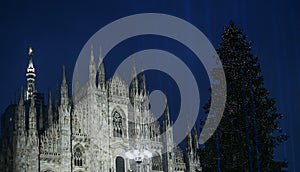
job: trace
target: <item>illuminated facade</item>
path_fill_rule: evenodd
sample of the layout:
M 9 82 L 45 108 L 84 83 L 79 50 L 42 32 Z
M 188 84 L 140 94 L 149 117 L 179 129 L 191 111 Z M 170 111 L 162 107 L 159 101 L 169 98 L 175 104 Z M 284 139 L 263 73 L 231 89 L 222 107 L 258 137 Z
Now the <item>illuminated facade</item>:
M 172 129 L 168 106 L 166 108 L 164 114 L 164 121 L 162 125 L 156 120 L 149 110 L 149 101 L 146 89 L 146 82 L 143 72 L 137 80 L 135 76 L 129 89 L 120 77 L 116 76 L 106 81 L 104 66 L 101 57 L 97 69 L 94 60 L 93 50 L 91 53 L 89 71 L 89 81 L 81 88 L 76 87 L 76 94 L 70 99 L 68 92 L 68 88 L 65 70 L 63 70 L 63 77 L 59 94 L 57 90 L 54 104 L 49 91 L 47 106 L 43 102 L 43 95 L 35 90 L 35 71 L 32 59 L 32 50 L 29 51 L 30 58 L 26 76 L 28 84 L 27 88 L 24 92 L 20 91 L 18 102 L 9 106 L 2 116 L 1 155 L 0 171 L 29 172 L 104 172 L 120 172 L 137 171 L 137 163 L 125 156 L 126 152 L 137 147 L 148 150 L 152 153 L 152 157 L 144 159 L 140 166 L 141 171 L 162 171 L 173 172 L 188 171 L 192 172 L 201 171 L 199 156 L 197 152 L 198 147 L 192 145 L 198 145 L 196 130 L 187 136 L 187 147 L 185 157 L 179 146 L 174 146 Z M 134 67 L 133 76 L 137 75 Z

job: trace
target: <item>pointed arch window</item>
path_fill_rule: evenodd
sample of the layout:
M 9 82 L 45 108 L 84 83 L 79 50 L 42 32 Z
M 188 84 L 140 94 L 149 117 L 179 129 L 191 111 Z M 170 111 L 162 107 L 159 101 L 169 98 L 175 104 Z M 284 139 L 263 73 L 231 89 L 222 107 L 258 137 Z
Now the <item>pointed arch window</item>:
M 74 151 L 74 165 L 76 166 L 80 166 L 80 168 L 83 164 L 83 152 L 81 148 L 80 147 L 76 147 Z
M 154 157 L 152 157 L 152 170 L 156 171 L 160 171 L 162 166 L 162 164 L 161 157 L 158 155 Z
M 123 130 L 122 117 L 120 113 L 119 112 L 115 112 L 113 116 L 113 133 L 114 137 L 122 137 L 123 135 Z

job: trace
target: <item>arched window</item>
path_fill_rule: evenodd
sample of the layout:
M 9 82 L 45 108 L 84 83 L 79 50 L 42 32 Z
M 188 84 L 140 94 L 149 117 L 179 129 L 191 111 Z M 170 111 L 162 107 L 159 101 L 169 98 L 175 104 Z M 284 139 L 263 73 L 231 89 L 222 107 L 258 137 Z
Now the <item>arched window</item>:
M 125 172 L 125 169 L 124 158 L 118 156 L 116 159 L 116 172 Z
M 161 170 L 162 162 L 161 161 L 161 157 L 158 155 L 154 157 L 152 157 L 152 170 L 159 171 Z
M 83 153 L 81 149 L 79 148 L 81 147 L 76 147 L 74 151 L 74 165 L 77 166 L 82 166 L 83 164 Z
M 123 135 L 123 130 L 122 121 L 122 117 L 120 113 L 116 112 L 115 112 L 113 116 L 113 133 L 114 137 L 122 137 Z

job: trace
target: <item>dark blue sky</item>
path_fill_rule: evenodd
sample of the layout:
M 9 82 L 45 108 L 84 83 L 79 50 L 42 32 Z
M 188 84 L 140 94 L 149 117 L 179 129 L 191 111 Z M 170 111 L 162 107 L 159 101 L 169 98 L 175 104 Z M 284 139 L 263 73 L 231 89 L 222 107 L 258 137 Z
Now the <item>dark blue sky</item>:
M 70 79 L 77 58 L 85 42 L 97 31 L 105 25 L 117 19 L 133 14 L 149 12 L 155 12 L 173 15 L 188 21 L 200 29 L 209 39 L 216 48 L 220 42 L 224 26 L 228 24 L 231 19 L 239 26 L 253 43 L 253 53 L 259 57 L 265 81 L 265 87 L 270 90 L 271 96 L 276 98 L 279 112 L 284 113 L 283 128 L 290 136 L 289 141 L 276 151 L 276 156 L 282 159 L 287 159 L 289 163 L 289 171 L 300 171 L 300 166 L 295 163 L 300 161 L 300 138 L 296 131 L 300 129 L 300 118 L 298 114 L 300 107 L 297 100 L 300 96 L 300 67 L 299 49 L 300 27 L 300 2 L 288 1 L 228 1 L 205 0 L 189 1 L 150 1 L 144 2 L 140 1 L 72 1 L 68 2 L 64 1 L 53 2 L 49 1 L 0 1 L 0 43 L 1 59 L 0 68 L 2 75 L 0 87 L 0 109 L 2 113 L 6 106 L 13 100 L 19 86 L 25 84 L 25 72 L 28 61 L 28 47 L 32 46 L 34 50 L 34 62 L 37 69 L 37 89 L 42 92 L 47 92 L 48 88 L 55 91 L 55 84 L 61 80 L 61 66 L 65 63 L 68 73 L 68 78 Z M 111 51 L 110 56 L 119 56 L 115 62 L 119 61 L 134 52 L 146 48 L 159 48 L 171 51 L 183 56 L 177 51 L 178 47 L 185 48 L 164 38 L 159 44 L 152 38 L 143 37 L 123 43 Z M 190 65 L 194 72 L 203 72 L 204 85 L 201 91 L 206 93 L 208 86 L 206 75 L 201 66 L 185 60 Z M 112 64 L 107 66 L 108 74 L 113 72 Z M 188 50 L 184 50 L 185 54 L 190 54 Z M 205 103 L 207 96 L 200 103 Z M 151 82 L 151 75 L 146 73 L 149 77 Z M 147 43 L 148 38 L 152 44 Z M 149 85 L 153 88 L 157 86 Z

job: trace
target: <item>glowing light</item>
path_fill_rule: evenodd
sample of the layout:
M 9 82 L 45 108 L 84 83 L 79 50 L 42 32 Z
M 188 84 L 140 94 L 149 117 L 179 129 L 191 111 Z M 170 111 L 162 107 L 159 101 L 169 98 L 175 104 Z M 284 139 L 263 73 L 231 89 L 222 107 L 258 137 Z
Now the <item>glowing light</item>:
M 32 49 L 30 46 L 29 51 L 29 55 L 32 55 L 33 50 Z

